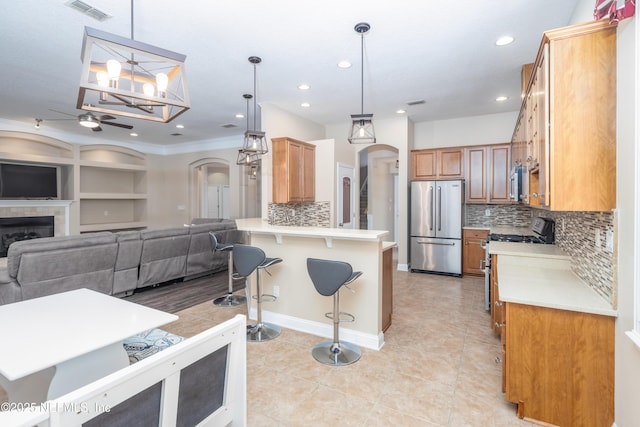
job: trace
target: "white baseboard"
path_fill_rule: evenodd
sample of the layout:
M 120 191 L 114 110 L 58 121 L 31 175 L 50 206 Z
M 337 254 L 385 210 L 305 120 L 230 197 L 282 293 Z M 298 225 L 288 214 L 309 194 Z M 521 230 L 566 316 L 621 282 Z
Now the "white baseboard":
M 299 318 L 263 310 L 262 315 L 263 321 L 273 323 L 282 327 L 310 334 L 329 339 L 333 339 L 333 325 L 330 323 L 322 323 Z M 340 340 L 347 341 L 356 345 L 374 350 L 380 350 L 384 345 L 384 333 L 380 332 L 378 335 L 374 334 L 369 334 L 344 328 L 340 328 Z M 255 308 L 250 309 L 250 319 L 256 319 L 257 315 Z

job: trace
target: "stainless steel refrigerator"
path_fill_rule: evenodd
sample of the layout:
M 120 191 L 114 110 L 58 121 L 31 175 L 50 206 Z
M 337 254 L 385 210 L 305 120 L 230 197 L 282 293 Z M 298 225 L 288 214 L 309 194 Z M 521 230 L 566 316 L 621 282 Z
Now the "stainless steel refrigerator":
M 461 276 L 462 272 L 462 228 L 464 181 L 458 180 L 448 181 L 411 181 L 410 241 L 411 271 L 431 272 Z

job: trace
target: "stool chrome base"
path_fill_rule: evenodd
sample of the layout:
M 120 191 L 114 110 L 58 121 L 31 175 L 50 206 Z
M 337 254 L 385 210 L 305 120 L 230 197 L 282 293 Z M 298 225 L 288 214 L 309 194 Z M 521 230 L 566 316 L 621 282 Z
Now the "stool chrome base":
M 361 356 L 361 352 L 358 347 L 353 344 L 347 342 L 341 341 L 338 343 L 331 341 L 326 341 L 318 344 L 312 349 L 312 354 L 316 361 L 324 364 L 336 366 L 342 366 L 351 364 L 359 360 Z
M 235 306 L 246 302 L 246 298 L 243 296 L 237 296 L 232 294 L 228 294 L 222 297 L 219 297 L 213 300 L 213 304 L 217 306 L 221 306 L 228 307 Z
M 261 342 L 270 340 L 275 338 L 281 334 L 281 328 L 277 325 L 273 324 L 264 322 L 265 323 L 256 324 L 247 326 L 247 341 L 257 342 Z

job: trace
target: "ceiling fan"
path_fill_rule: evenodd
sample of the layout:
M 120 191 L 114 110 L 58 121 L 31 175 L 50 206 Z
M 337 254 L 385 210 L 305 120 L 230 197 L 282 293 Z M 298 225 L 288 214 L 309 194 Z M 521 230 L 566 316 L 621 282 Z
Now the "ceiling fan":
M 90 112 L 79 114 L 76 118 L 80 125 L 89 128 L 95 132 L 102 131 L 101 125 L 108 125 L 128 129 L 133 129 L 132 125 L 110 122 L 116 119 L 116 117 L 109 115 L 103 115 L 97 116 Z M 65 120 L 74 120 L 72 119 L 40 119 L 36 118 L 37 126 L 42 121 Z M 73 116 L 72 114 L 67 113 L 55 110 L 50 110 L 58 113 Z

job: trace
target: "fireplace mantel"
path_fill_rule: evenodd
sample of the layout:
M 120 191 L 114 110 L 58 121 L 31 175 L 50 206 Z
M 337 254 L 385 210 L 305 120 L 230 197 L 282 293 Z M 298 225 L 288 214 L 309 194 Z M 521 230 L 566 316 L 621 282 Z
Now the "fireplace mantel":
M 55 236 L 62 235 L 69 235 L 70 229 L 70 224 L 69 211 L 70 205 L 75 201 L 71 200 L 0 200 L 0 216 L 34 216 L 55 215 L 58 219 L 60 218 L 55 212 L 56 209 L 61 215 L 63 212 L 64 220 L 60 222 L 64 224 L 64 230 L 58 229 L 57 225 Z M 60 208 L 64 210 L 62 212 Z

